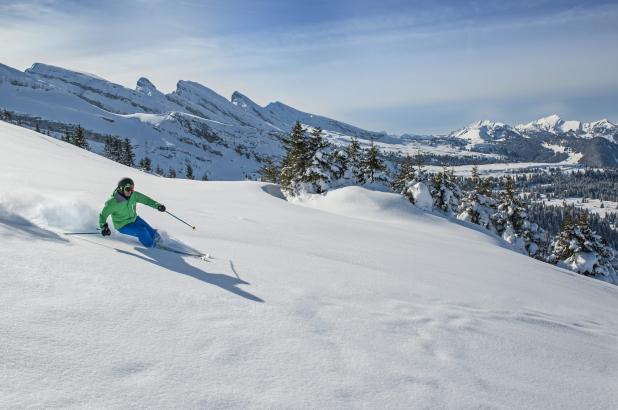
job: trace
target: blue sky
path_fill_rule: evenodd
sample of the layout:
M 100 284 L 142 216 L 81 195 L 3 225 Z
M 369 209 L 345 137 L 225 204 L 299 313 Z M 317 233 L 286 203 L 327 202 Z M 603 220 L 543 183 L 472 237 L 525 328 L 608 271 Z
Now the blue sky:
M 118 1 L 28 0 L 24 1 L 0 0 L 0 62 L 20 69 L 41 62 L 93 73 L 132 88 L 139 76 L 146 76 L 165 93 L 173 90 L 178 79 L 198 81 L 227 97 L 237 89 L 262 105 L 278 100 L 306 111 L 336 118 L 368 129 L 392 132 L 445 133 L 483 118 L 515 124 L 555 113 L 566 119 L 594 120 L 604 118 L 618 122 L 618 23 L 618 1 L 403 1 L 389 0 L 375 1 L 211 0 L 132 0 Z

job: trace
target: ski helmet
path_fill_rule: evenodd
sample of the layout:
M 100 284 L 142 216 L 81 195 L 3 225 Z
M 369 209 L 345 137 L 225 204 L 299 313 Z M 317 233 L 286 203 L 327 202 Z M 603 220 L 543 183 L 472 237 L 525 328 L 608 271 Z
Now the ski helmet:
M 117 186 L 117 190 L 122 192 L 125 188 L 129 186 L 133 187 L 134 185 L 133 179 L 126 177 L 119 181 Z

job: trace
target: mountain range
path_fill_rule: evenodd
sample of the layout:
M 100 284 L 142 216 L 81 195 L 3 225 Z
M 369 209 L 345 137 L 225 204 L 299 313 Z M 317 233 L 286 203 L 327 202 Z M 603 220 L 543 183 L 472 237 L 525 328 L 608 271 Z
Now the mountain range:
M 513 126 L 488 120 L 476 122 L 445 135 L 394 135 L 366 130 L 337 120 L 304 112 L 280 102 L 274 102 L 262 107 L 237 90 L 229 100 L 200 83 L 180 80 L 172 93 L 161 93 L 152 82 L 143 77 L 138 80 L 135 89 L 112 83 L 95 75 L 39 63 L 35 64 L 23 72 L 0 63 L 0 109 L 19 125 L 37 129 L 59 138 L 67 130 L 80 125 L 84 128 L 92 150 L 101 154 L 105 138 L 111 136 L 130 139 L 138 159 L 148 156 L 155 167 L 178 170 L 181 177 L 187 164 L 191 165 L 198 177 L 203 175 L 216 180 L 234 180 L 254 177 L 266 157 L 280 158 L 282 154 L 281 139 L 297 120 L 306 126 L 323 128 L 326 138 L 336 144 L 345 145 L 354 136 L 366 145 L 374 140 L 390 159 L 396 159 L 398 155 L 420 150 L 428 155 L 453 158 L 462 163 L 487 162 L 554 162 L 569 161 L 597 167 L 618 167 L 618 127 L 608 120 L 587 123 L 563 120 L 556 114 L 525 124 Z

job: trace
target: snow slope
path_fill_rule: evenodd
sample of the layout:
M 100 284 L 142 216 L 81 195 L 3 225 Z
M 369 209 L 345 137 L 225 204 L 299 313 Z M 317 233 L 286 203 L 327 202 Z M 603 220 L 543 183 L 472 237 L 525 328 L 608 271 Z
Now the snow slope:
M 252 182 L 205 182 L 156 178 L 40 134 L 0 122 L 0 373 L 0 408 L 510 408 L 611 409 L 618 400 L 618 288 L 527 258 L 501 247 L 498 240 L 479 231 L 421 212 L 394 194 L 347 188 L 298 205 L 279 199 L 276 186 Z M 195 231 L 147 207 L 138 209 L 142 217 L 177 241 L 215 255 L 211 263 L 159 250 L 149 250 L 115 232 L 110 237 L 62 235 L 66 231 L 93 230 L 99 209 L 119 178 L 133 176 L 139 189 L 198 227 Z

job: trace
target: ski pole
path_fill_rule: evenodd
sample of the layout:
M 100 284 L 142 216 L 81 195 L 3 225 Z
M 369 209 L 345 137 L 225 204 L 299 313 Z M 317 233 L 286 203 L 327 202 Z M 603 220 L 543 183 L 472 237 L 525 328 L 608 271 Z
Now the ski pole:
M 62 233 L 65 235 L 100 235 L 100 232 L 66 232 Z
M 178 217 L 168 211 L 165 212 L 181 222 L 190 227 L 194 230 L 196 229 L 196 227 L 191 225 Z

